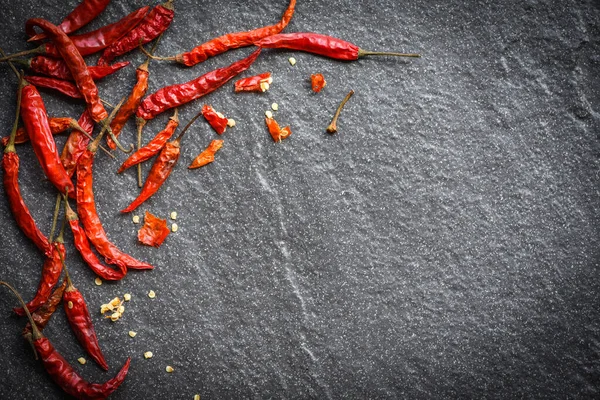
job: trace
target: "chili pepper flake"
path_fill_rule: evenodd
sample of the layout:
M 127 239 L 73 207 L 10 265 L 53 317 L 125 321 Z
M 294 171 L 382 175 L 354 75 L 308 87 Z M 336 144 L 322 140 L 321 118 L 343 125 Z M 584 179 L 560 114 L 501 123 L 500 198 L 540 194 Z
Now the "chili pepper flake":
M 82 365 L 86 364 L 86 359 L 82 357 L 81 357 L 76 360 Z
M 259 75 L 243 78 L 235 82 L 235 92 L 266 92 L 270 87 L 273 81 L 270 71 Z
M 275 142 L 279 142 L 284 139 L 285 139 L 291 135 L 291 129 L 289 125 L 281 129 L 279 125 L 273 118 L 266 116 L 265 121 L 267 126 L 270 134 Z
M 216 112 L 212 106 L 205 104 L 202 109 L 202 113 L 204 117 L 209 123 L 214 130 L 219 134 L 224 133 L 227 127 L 228 119 L 223 116 L 223 114 Z
M 167 226 L 166 219 L 161 219 L 146 211 L 144 219 L 144 224 L 138 232 L 138 238 L 141 243 L 150 246 L 159 247 L 164 241 L 170 232 Z
M 201 167 L 210 163 L 214 161 L 214 156 L 217 151 L 221 148 L 223 144 L 223 140 L 213 140 L 206 149 L 197 156 L 193 161 L 188 168 L 193 169 Z
M 327 83 L 322 74 L 318 73 L 319 74 L 312 74 L 311 77 L 311 83 L 312 89 L 315 93 L 319 93 L 326 85 Z
M 156 296 L 155 292 L 152 290 L 150 290 L 148 294 L 148 297 L 152 299 L 154 299 Z

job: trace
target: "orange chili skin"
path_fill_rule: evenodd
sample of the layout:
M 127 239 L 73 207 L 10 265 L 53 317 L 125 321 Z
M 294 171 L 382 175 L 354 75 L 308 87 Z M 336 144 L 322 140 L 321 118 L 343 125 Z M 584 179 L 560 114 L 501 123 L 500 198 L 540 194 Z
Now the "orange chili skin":
M 312 74 L 311 77 L 311 84 L 312 90 L 316 93 L 318 93 L 326 86 L 326 82 L 323 75 L 319 73 L 317 74 Z
M 103 384 L 91 383 L 86 382 L 56 350 L 48 339 L 43 336 L 32 341 L 36 350 L 47 372 L 50 376 L 66 393 L 79 399 L 94 400 L 105 399 L 122 384 L 128 372 L 130 364 L 130 359 L 128 359 L 117 375 Z
M 33 149 L 47 177 L 61 193 L 67 188 L 70 195 L 74 194 L 74 186 L 61 163 L 53 136 L 49 126 L 45 106 L 39 93 L 33 85 L 28 84 L 22 88 L 22 100 L 20 108 L 21 115 L 24 126 L 29 135 Z
M 2 162 L 4 173 L 3 179 L 4 189 L 12 213 L 19 227 L 28 238 L 32 240 L 37 247 L 49 257 L 52 253 L 52 247 L 49 242 L 47 237 L 40 231 L 21 195 L 19 183 L 18 181 L 20 160 L 16 152 L 7 148 L 4 153 Z
M 111 0 L 83 0 L 70 14 L 66 16 L 58 27 L 67 34 L 74 32 L 87 24 L 95 18 L 107 7 Z M 46 38 L 45 34 L 35 34 L 35 31 L 27 31 L 27 35 L 32 37 L 28 41 L 37 41 Z
M 167 141 L 171 138 L 179 124 L 179 120 L 176 114 L 170 118 L 165 129 L 161 131 L 147 144 L 139 149 L 126 159 L 120 167 L 117 172 L 121 173 L 127 169 L 149 159 L 161 151 Z
M 77 211 L 87 236 L 94 246 L 97 251 L 104 257 L 107 263 L 121 267 L 125 266 L 131 269 L 154 269 L 152 265 L 139 261 L 127 254 L 122 252 L 112 243 L 108 239 L 97 213 L 94 199 L 93 188 L 93 166 L 94 152 L 88 148 L 84 152 L 79 159 L 77 163 Z
M 202 113 L 204 117 L 207 121 L 216 132 L 216 133 L 220 135 L 226 131 L 228 119 L 224 117 L 220 117 L 217 113 L 212 106 L 205 104 L 202 109 Z
M 330 58 L 349 61 L 357 60 L 359 57 L 359 47 L 349 42 L 325 35 L 305 32 L 306 33 L 299 33 L 279 34 L 267 37 L 255 43 L 258 46 L 265 48 L 272 48 L 297 50 L 316 54 Z
M 65 248 L 61 240 L 55 242 L 58 246 L 51 245 L 52 249 L 52 254 L 44 262 L 42 270 L 42 277 L 39 283 L 37 291 L 33 299 L 27 303 L 27 308 L 31 311 L 35 311 L 47 301 L 50 296 L 60 277 L 62 270 L 61 254 L 63 259 L 66 257 Z M 24 309 L 20 307 L 18 308 L 14 308 L 13 310 L 17 315 L 21 316 L 25 315 Z
M 115 270 L 103 264 L 93 252 L 85 232 L 79 224 L 79 218 L 67 202 L 65 216 L 68 222 L 72 232 L 75 246 L 86 263 L 91 268 L 94 273 L 104 280 L 111 281 L 121 280 L 127 274 L 127 269 L 125 265 L 119 266 L 119 270 Z
M 137 198 L 127 207 L 120 212 L 127 213 L 133 211 L 146 200 L 156 193 L 169 176 L 178 160 L 180 155 L 180 138 L 167 143 L 155 161 L 145 182 Z
M 76 85 L 71 82 L 54 78 L 49 77 L 35 76 L 26 76 L 25 78 L 30 84 L 34 85 L 39 88 L 43 88 L 55 90 L 69 97 L 76 99 L 82 99 L 83 97 Z
M 232 49 L 254 45 L 252 44 L 261 39 L 281 32 L 289 23 L 294 13 L 296 0 L 291 0 L 280 22 L 274 25 L 263 27 L 248 31 L 231 33 L 221 36 L 204 43 L 185 53 L 179 54 L 174 57 L 176 61 L 187 66 L 192 66 L 202 62 L 209 58 L 220 54 Z
M 62 300 L 63 294 L 68 282 L 65 279 L 62 284 L 56 287 L 46 302 L 34 312 L 31 313 L 33 319 L 35 324 L 39 330 L 43 330 L 48 323 L 51 317 Z M 22 336 L 27 340 L 31 342 L 32 340 L 32 327 L 30 322 L 28 322 L 22 332 Z
M 43 29 L 48 35 L 55 45 L 61 56 L 67 65 L 73 77 L 78 88 L 85 100 L 91 115 L 96 123 L 108 117 L 108 114 L 101 102 L 99 98 L 98 90 L 80 53 L 72 41 L 64 32 L 54 25 L 45 20 L 36 18 L 28 20 L 28 22 Z
M 270 134 L 275 142 L 279 142 L 284 139 L 291 135 L 291 130 L 289 126 L 283 127 L 285 128 L 280 128 L 279 124 L 272 118 L 265 117 L 265 121 L 267 126 Z
M 110 126 L 113 133 L 116 137 L 118 137 L 123 127 L 129 118 L 135 113 L 147 91 L 148 87 L 148 80 L 149 76 L 148 67 L 149 62 L 147 60 L 136 69 L 136 82 L 127 100 L 121 107 L 113 119 Z M 116 145 L 110 136 L 106 136 L 106 141 L 109 148 L 113 150 L 116 149 Z
M 33 72 L 49 76 L 54 78 L 73 81 L 74 79 L 65 62 L 60 59 L 46 57 L 44 56 L 37 56 L 22 62 Z M 111 65 L 101 66 L 89 66 L 87 67 L 93 80 L 98 80 L 112 74 L 130 64 L 129 60 Z
M 89 143 L 90 139 L 77 130 L 72 130 L 63 148 L 60 159 L 63 166 L 68 176 L 72 177 L 76 169 L 78 159 L 85 151 Z M 88 111 L 85 110 L 78 121 L 78 123 L 88 134 L 92 134 L 95 124 Z
M 81 345 L 86 351 L 104 370 L 108 370 L 108 366 L 99 345 L 98 339 L 94 329 L 91 317 L 83 296 L 80 291 L 73 286 L 71 281 L 67 278 L 68 285 L 63 294 L 63 306 L 68 322 Z
M 48 121 L 52 135 L 56 135 L 61 133 L 75 126 L 73 118 L 61 117 L 49 117 Z M 17 130 L 15 138 L 14 144 L 20 144 L 28 142 L 30 139 L 28 134 L 26 130 L 22 127 Z M 1 138 L 0 142 L 3 146 L 7 146 L 9 141 L 9 136 Z
M 166 219 L 161 219 L 146 211 L 145 214 L 143 227 L 138 232 L 138 240 L 143 244 L 157 248 L 161 246 L 165 239 L 171 233 L 167 226 Z
M 244 78 L 240 79 L 235 82 L 235 92 L 264 92 L 263 87 L 261 87 L 261 83 L 264 84 L 266 83 L 271 85 L 272 81 L 271 72 L 267 72 L 258 75 Z
M 186 83 L 169 86 L 161 89 L 145 98 L 140 105 L 136 113 L 137 116 L 146 120 L 152 119 L 166 110 L 180 106 L 214 91 L 225 84 L 231 79 L 240 73 L 248 69 L 260 54 L 260 47 L 246 58 L 235 62 L 229 66 L 212 71 Z
M 201 167 L 206 165 L 214 161 L 214 156 L 217 151 L 222 147 L 224 140 L 213 140 L 205 150 L 198 155 L 188 167 L 189 169 L 193 169 Z
M 107 48 L 98 62 L 98 65 L 104 65 L 111 62 L 116 57 L 125 54 L 139 47 L 140 43 L 143 45 L 155 39 L 169 27 L 174 17 L 174 10 L 172 0 L 170 0 L 153 8 L 139 24 L 134 29 L 130 29 L 127 34 Z

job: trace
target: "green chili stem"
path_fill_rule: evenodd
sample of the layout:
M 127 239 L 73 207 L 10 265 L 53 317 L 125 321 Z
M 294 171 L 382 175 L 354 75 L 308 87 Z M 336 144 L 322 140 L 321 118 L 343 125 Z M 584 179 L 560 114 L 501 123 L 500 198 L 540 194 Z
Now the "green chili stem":
M 42 337 L 43 337 L 41 333 L 37 327 L 24 301 L 18 292 L 11 285 L 4 281 L 0 281 L 0 285 L 6 286 L 8 288 L 13 292 L 18 299 L 22 306 L 28 318 L 32 328 L 32 334 L 34 341 Z M 36 356 L 37 359 L 37 353 Z
M 53 217 L 50 234 L 49 237 L 49 242 L 53 242 L 53 239 L 57 223 L 58 215 L 62 199 L 62 195 L 59 193 L 57 196 L 55 206 Z
M 420 54 L 408 53 L 385 52 L 367 51 L 359 48 L 358 53 L 358 57 L 360 58 L 366 56 L 372 55 L 383 56 L 389 56 L 410 57 L 414 57 L 418 58 L 422 56 Z

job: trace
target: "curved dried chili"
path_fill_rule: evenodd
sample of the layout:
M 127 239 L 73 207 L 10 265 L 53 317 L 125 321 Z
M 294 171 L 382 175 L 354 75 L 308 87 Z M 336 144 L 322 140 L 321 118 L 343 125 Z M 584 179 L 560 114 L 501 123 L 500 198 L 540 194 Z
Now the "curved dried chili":
M 44 56 L 38 56 L 24 60 L 16 59 L 12 61 L 23 64 L 33 72 L 59 79 L 73 81 L 74 79 L 66 64 L 63 60 Z M 98 80 L 114 73 L 130 64 L 128 60 L 111 65 L 97 66 L 87 66 L 89 73 L 93 80 Z
M 39 88 L 42 88 L 55 90 L 71 98 L 78 99 L 82 99 L 83 97 L 76 85 L 71 82 L 54 78 L 49 77 L 35 76 L 26 76 L 25 78 L 30 84 L 34 85 Z

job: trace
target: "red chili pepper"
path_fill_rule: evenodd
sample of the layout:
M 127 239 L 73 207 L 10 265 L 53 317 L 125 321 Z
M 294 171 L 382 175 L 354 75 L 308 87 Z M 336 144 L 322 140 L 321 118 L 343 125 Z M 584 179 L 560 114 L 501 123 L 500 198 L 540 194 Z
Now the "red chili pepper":
M 55 143 L 48 122 L 45 106 L 39 93 L 33 85 L 28 84 L 23 87 L 22 92 L 23 99 L 21 102 L 20 110 L 25 129 L 29 135 L 33 149 L 45 174 L 48 178 L 61 193 L 67 188 L 70 194 L 73 194 L 74 186 L 61 163 Z
M 100 134 L 96 139 L 89 144 L 86 150 L 81 156 L 77 164 L 77 211 L 87 236 L 94 246 L 97 251 L 103 256 L 108 264 L 117 265 L 121 267 L 126 266 L 132 269 L 154 269 L 152 265 L 139 261 L 118 249 L 114 244 L 109 241 L 98 216 L 96 209 L 93 191 L 93 164 L 94 156 L 102 136 Z
M 212 106 L 205 104 L 202 109 L 202 113 L 204 117 L 211 126 L 216 132 L 216 133 L 220 135 L 225 132 L 227 127 L 228 119 L 220 113 L 216 112 Z
M 269 71 L 265 73 L 254 76 L 243 78 L 235 82 L 235 92 L 240 92 L 244 91 L 249 92 L 264 92 L 268 90 L 273 80 Z
M 74 32 L 90 22 L 95 18 L 107 7 L 111 0 L 83 0 L 70 14 L 66 16 L 58 27 L 67 34 Z M 46 35 L 43 33 L 35 34 L 35 31 L 26 29 L 28 36 L 31 36 L 28 41 L 37 41 L 45 39 Z
M 327 83 L 324 78 L 323 74 L 317 73 L 319 74 L 312 74 L 311 77 L 311 82 L 312 90 L 317 93 L 321 91 L 326 85 Z
M 289 49 L 307 52 L 316 54 L 335 59 L 350 61 L 369 55 L 380 55 L 410 57 L 420 57 L 420 54 L 414 54 L 383 52 L 373 52 L 364 50 L 349 42 L 336 38 L 320 34 L 307 32 L 299 33 L 279 34 L 267 37 L 256 42 L 255 44 L 263 48 L 268 48 Z
M 280 22 L 274 25 L 263 27 L 248 31 L 231 33 L 218 37 L 202 44 L 187 52 L 179 54 L 173 57 L 155 57 L 158 59 L 176 61 L 187 66 L 192 66 L 204 61 L 209 58 L 223 53 L 231 49 L 250 46 L 260 39 L 279 33 L 288 25 L 293 15 L 296 2 L 295 0 L 291 0 Z
M 74 79 L 66 64 L 63 60 L 59 59 L 42 56 L 37 56 L 30 59 L 16 59 L 11 61 L 25 65 L 28 68 L 33 72 L 59 79 L 73 81 Z M 96 81 L 114 73 L 119 70 L 130 64 L 129 60 L 123 62 L 119 62 L 112 65 L 98 66 L 87 66 L 88 70 L 92 79 Z
M 155 193 L 156 193 L 171 173 L 179 158 L 180 152 L 180 147 L 181 135 L 176 140 L 166 143 L 153 165 L 141 191 L 137 198 L 127 207 L 120 212 L 125 213 L 130 212 L 135 209 Z
M 88 136 L 83 134 L 77 130 L 73 130 L 69 136 L 63 148 L 60 159 L 63 166 L 68 176 L 72 177 L 76 169 L 78 159 L 85 151 L 90 140 Z M 94 127 L 94 122 L 89 113 L 86 109 L 79 119 L 78 124 L 90 135 L 92 134 Z
M 26 76 L 25 78 L 28 82 L 37 87 L 55 90 L 71 98 L 78 99 L 82 99 L 83 97 L 76 85 L 71 82 L 54 78 L 45 77 L 37 76 Z
M 119 266 L 119 270 L 115 270 L 101 263 L 101 262 L 91 249 L 89 241 L 84 231 L 79 224 L 79 217 L 71 208 L 66 197 L 65 200 L 65 217 L 71 229 L 73 236 L 75 246 L 86 263 L 91 268 L 94 273 L 104 280 L 111 281 L 121 280 L 127 274 L 127 269 L 125 265 Z
M 284 139 L 285 139 L 291 135 L 291 130 L 289 126 L 282 128 L 281 129 L 279 125 L 273 118 L 265 117 L 265 121 L 268 128 L 269 132 L 272 137 L 274 141 L 279 142 Z
M 167 141 L 171 138 L 179 124 L 178 112 L 176 108 L 174 115 L 169 120 L 165 129 L 161 131 L 146 145 L 137 150 L 124 161 L 117 172 L 120 173 L 133 166 L 141 163 L 149 159 L 158 153 L 164 146 Z
M 85 100 L 91 115 L 95 122 L 99 122 L 107 118 L 108 114 L 100 101 L 97 87 L 92 79 L 85 63 L 81 55 L 69 37 L 54 25 L 42 19 L 30 19 L 28 22 L 43 29 L 49 36 L 57 48 L 75 80 L 76 84 Z
M 77 121 L 71 118 L 65 117 L 49 117 L 48 121 L 52 135 L 56 135 L 61 133 L 69 129 L 74 129 L 78 126 Z M 22 127 L 17 130 L 15 138 L 14 144 L 22 144 L 28 142 L 30 139 L 28 134 L 26 130 Z M 10 138 L 9 136 L 1 138 L 0 142 L 3 146 L 7 146 Z
M 56 287 L 46 302 L 34 312 L 31 313 L 33 319 L 38 329 L 43 330 L 49 321 L 62 299 L 64 291 L 67 285 L 67 281 L 64 279 L 61 285 Z M 32 344 L 32 325 L 28 322 L 22 332 L 22 336 L 29 342 Z
M 67 286 L 63 295 L 63 306 L 68 322 L 72 329 L 80 344 L 92 358 L 95 361 L 105 370 L 108 370 L 108 365 L 101 350 L 88 308 L 80 291 L 74 287 L 68 273 L 66 276 Z
M 166 219 L 161 219 L 146 211 L 144 219 L 144 225 L 138 232 L 138 240 L 143 244 L 159 248 L 171 231 L 168 229 Z
M 217 151 L 222 147 L 224 140 L 213 140 L 206 149 L 197 156 L 193 161 L 188 168 L 193 169 L 201 167 L 206 165 L 214 161 L 214 156 Z
M 235 62 L 229 66 L 212 71 L 186 83 L 165 87 L 145 98 L 142 102 L 136 113 L 137 116 L 146 120 L 152 119 L 166 110 L 180 106 L 205 95 L 219 88 L 235 76 L 249 68 L 260 54 L 260 49 L 256 49 L 251 55 L 244 59 Z
M 174 14 L 173 0 L 168 0 L 167 2 L 160 4 L 152 9 L 140 23 L 134 29 L 129 31 L 126 35 L 106 49 L 98 62 L 98 65 L 104 65 L 109 63 L 116 57 L 127 53 L 151 41 L 156 38 L 167 29 L 173 20 Z

